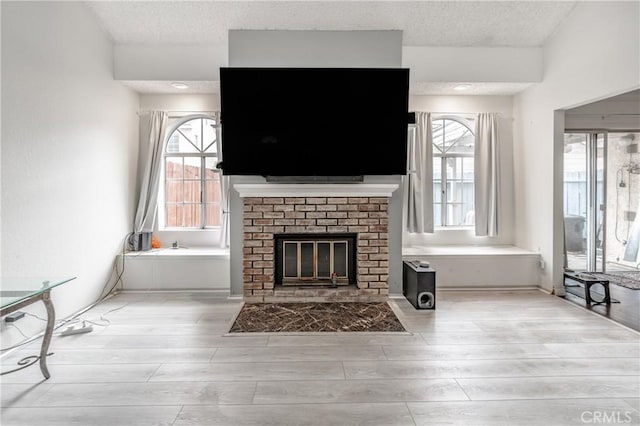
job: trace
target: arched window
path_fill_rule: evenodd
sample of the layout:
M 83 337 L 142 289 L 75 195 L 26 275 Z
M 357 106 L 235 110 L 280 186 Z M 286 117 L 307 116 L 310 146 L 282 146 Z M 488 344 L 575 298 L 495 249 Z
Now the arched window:
M 475 219 L 474 212 L 474 156 L 475 138 L 468 120 L 457 117 L 433 118 L 433 142 L 434 226 L 474 226 Z
M 221 222 L 220 195 L 220 180 L 219 170 L 215 167 L 218 161 L 217 142 L 219 135 L 216 117 L 202 115 L 185 117 L 176 123 L 169 132 L 164 158 L 164 225 L 168 228 L 207 228 L 220 226 Z

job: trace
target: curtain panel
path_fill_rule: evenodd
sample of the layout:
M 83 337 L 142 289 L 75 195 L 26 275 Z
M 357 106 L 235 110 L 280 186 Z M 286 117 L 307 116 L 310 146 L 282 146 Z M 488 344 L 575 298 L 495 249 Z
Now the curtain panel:
M 434 233 L 433 204 L 433 138 L 431 113 L 423 112 L 416 112 L 416 126 L 415 131 L 409 141 L 408 147 L 408 172 L 405 178 L 405 191 L 407 198 L 406 228 L 409 233 Z
M 140 167 L 142 171 L 140 192 L 134 224 L 134 234 L 153 232 L 155 225 L 161 171 L 164 145 L 168 120 L 168 114 L 163 111 L 152 111 L 140 116 L 142 133 L 140 141 L 140 154 L 141 160 Z
M 499 181 L 500 177 L 499 158 L 498 113 L 481 113 L 476 116 L 475 131 L 475 151 L 474 155 L 475 167 L 475 232 L 477 236 L 497 236 L 499 227 Z
M 221 221 L 219 245 L 222 248 L 228 248 L 230 239 L 229 234 L 230 225 L 229 218 L 229 176 L 223 175 L 221 168 L 219 177 L 221 194 L 220 204 L 221 214 L 222 216 Z M 216 113 L 216 134 L 217 158 L 219 163 L 223 161 L 222 152 L 221 126 L 220 124 L 220 113 Z

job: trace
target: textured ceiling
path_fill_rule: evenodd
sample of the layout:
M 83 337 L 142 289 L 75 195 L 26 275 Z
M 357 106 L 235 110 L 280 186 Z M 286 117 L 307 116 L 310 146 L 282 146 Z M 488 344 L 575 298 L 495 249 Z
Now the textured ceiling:
M 531 47 L 542 46 L 561 24 L 575 6 L 576 1 L 376 1 L 181 1 L 89 1 L 85 2 L 104 30 L 116 44 L 210 44 L 227 46 L 229 29 L 318 30 L 403 30 L 403 46 L 494 47 Z M 410 87 L 411 93 L 429 95 L 510 95 L 525 89 L 530 84 L 516 83 L 475 83 L 470 91 L 454 92 L 455 83 L 417 82 Z M 190 82 L 189 90 L 181 90 L 171 87 L 167 81 L 125 81 L 124 84 L 141 93 L 219 93 L 219 83 L 214 81 Z
M 497 46 L 520 47 L 541 46 L 574 7 L 576 1 L 377 1 L 153 1 L 86 1 L 104 29 L 117 44 L 139 43 L 212 44 L 226 45 L 228 29 L 333 30 L 403 30 L 403 46 Z

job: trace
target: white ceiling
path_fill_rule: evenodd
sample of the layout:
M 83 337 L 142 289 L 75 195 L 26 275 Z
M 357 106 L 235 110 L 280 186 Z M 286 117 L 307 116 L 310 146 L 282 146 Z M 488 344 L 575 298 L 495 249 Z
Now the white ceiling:
M 101 25 L 116 43 L 185 43 L 226 45 L 228 29 L 331 30 L 403 30 L 403 46 L 497 46 L 520 47 L 541 46 L 574 7 L 575 1 L 339 1 L 134 1 L 101 1 L 88 3 Z
M 88 8 L 92 11 L 101 26 L 116 44 L 211 44 L 226 46 L 228 29 L 327 30 L 403 30 L 403 46 L 492 47 L 529 47 L 542 46 L 572 10 L 577 1 L 342 1 L 155 1 L 87 1 Z M 476 89 L 474 94 L 511 94 L 523 89 L 522 85 L 501 86 L 494 82 L 483 89 Z M 433 94 L 452 94 L 450 88 L 443 84 L 425 83 L 412 87 L 412 93 Z M 166 93 L 178 93 L 177 89 L 166 89 L 166 82 L 143 82 L 133 89 L 148 93 L 162 90 Z M 204 83 L 196 90 L 210 92 L 212 86 Z

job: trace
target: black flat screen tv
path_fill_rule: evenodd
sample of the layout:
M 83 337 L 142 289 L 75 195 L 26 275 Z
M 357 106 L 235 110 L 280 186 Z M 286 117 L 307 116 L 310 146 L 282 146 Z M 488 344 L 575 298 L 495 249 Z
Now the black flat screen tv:
M 225 175 L 310 176 L 406 175 L 409 69 L 333 68 L 221 68 L 222 171 Z

